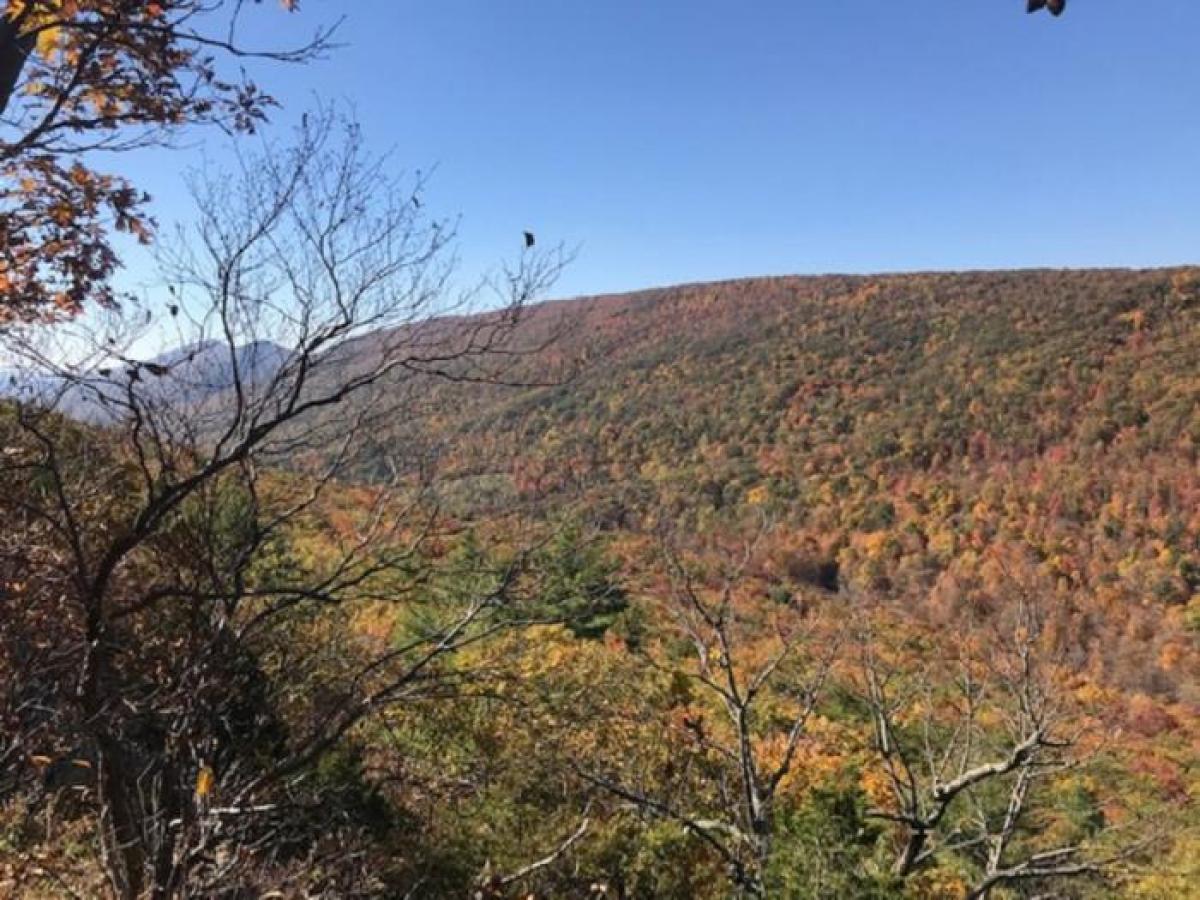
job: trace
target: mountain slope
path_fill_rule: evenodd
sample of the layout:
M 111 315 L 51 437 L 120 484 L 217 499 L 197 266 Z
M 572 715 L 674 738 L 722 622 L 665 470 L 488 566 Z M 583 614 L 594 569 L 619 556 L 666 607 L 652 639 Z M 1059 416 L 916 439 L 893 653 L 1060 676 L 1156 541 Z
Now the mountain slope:
M 379 453 L 431 432 L 450 449 L 442 464 L 460 478 L 450 496 L 463 513 L 486 517 L 521 504 L 555 513 L 572 504 L 601 527 L 642 535 L 663 524 L 693 532 L 732 527 L 750 515 L 766 514 L 776 522 L 780 569 L 822 585 L 913 597 L 914 608 L 933 610 L 946 579 L 981 579 L 998 553 L 1026 553 L 1049 583 L 1076 597 L 1080 665 L 1097 666 L 1129 689 L 1196 700 L 1195 635 L 1200 622 L 1200 280 L 1194 269 L 1154 271 L 1050 271 L 756 279 L 549 304 L 533 311 L 531 330 L 563 317 L 573 329 L 548 352 L 528 361 L 530 374 L 563 360 L 585 360 L 573 378 L 553 387 L 524 391 L 445 388 L 439 416 L 377 436 Z
M 19 371 L 0 373 L 0 395 L 36 399 L 73 418 L 94 424 L 109 424 L 121 417 L 125 405 L 127 389 L 132 386 L 144 403 L 163 403 L 185 409 L 219 401 L 220 395 L 233 388 L 235 375 L 246 385 L 260 384 L 271 378 L 287 360 L 287 350 L 268 341 L 256 341 L 230 349 L 222 342 L 209 340 L 173 349 L 145 360 L 118 360 L 94 373 L 74 377 L 63 375 L 29 376 Z

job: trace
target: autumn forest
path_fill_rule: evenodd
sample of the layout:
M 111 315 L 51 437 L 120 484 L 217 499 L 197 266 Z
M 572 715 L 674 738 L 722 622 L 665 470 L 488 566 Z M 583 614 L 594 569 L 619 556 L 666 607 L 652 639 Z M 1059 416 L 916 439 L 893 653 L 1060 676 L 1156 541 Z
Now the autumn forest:
M 198 0 L 7 0 L 0 17 L 0 898 L 825 898 L 982 900 L 1200 897 L 1200 719 L 1200 267 L 1058 268 L 742 278 L 562 300 L 558 285 L 579 251 L 534 231 L 476 286 L 461 284 L 455 223 L 427 211 L 436 180 L 397 169 L 347 103 L 320 101 L 286 110 L 268 82 L 353 50 L 310 4 Z M 227 164 L 188 176 L 189 222 L 173 234 L 157 226 L 153 197 L 112 161 L 151 149 L 187 157 L 176 137 L 196 132 L 236 143 Z M 305 39 L 264 50 L 241 37 L 242 15 L 312 20 Z M 120 275 L 132 250 L 154 254 L 155 286 L 132 291 Z M 1069 27 L 1076 5 L 1029 3 L 1039 25 Z

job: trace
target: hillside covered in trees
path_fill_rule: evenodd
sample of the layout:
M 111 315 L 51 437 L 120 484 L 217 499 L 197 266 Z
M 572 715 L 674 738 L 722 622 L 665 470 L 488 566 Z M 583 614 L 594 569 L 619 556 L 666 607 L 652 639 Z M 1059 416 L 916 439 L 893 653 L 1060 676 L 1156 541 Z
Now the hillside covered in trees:
M 1200 354 L 1200 271 L 1039 271 L 753 279 L 558 302 L 535 307 L 523 327 L 528 346 L 548 347 L 518 361 L 507 379 L 548 382 L 530 388 L 438 386 L 420 416 L 377 431 L 357 475 L 365 479 L 397 465 L 397 448 L 436 447 L 439 503 L 460 529 L 502 536 L 515 522 L 577 523 L 607 547 L 629 603 L 610 634 L 611 670 L 673 620 L 660 606 L 673 594 L 670 561 L 677 550 L 726 573 L 734 544 L 756 535 L 740 575 L 765 601 L 823 621 L 821 642 L 838 619 L 880 620 L 897 641 L 921 641 L 900 668 L 938 667 L 976 641 L 1002 643 L 991 630 L 1034 601 L 1058 667 L 1123 761 L 1109 786 L 1126 799 L 1147 792 L 1119 813 L 1094 793 L 1093 815 L 1122 822 L 1159 806 L 1186 816 L 1194 797 L 1200 618 L 1200 390 L 1194 374 Z M 1174 874 L 1144 896 L 1183 896 L 1192 873 L 1171 869 L 1195 844 L 1182 825 L 1172 841 L 1155 842 L 1152 858 Z M 749 655 L 771 660 L 770 630 L 756 601 L 746 600 Z M 784 881 L 799 896 L 851 896 L 867 887 Z M 849 739 L 827 764 L 834 770 L 863 770 Z M 839 666 L 856 655 L 840 643 Z M 945 896 L 960 895 L 948 875 Z M 1112 882 L 1097 895 L 1121 893 Z M 937 894 L 924 882 L 917 895 Z
M 197 344 L 231 360 L 230 383 L 196 398 L 150 371 L 106 386 L 107 419 L 69 417 L 95 373 L 75 374 L 63 411 L 16 397 L 2 407 L 3 566 L 0 886 L 15 894 L 155 896 L 704 897 L 1187 897 L 1194 883 L 1199 608 L 1200 272 L 1182 269 L 766 278 L 564 301 L 457 318 L 396 318 L 394 326 L 276 346 L 270 369 L 241 368 L 239 345 Z M 313 305 L 311 334 L 340 334 L 344 311 Z
M 444 464 L 458 476 L 448 494 L 482 515 L 514 505 L 552 510 L 574 502 L 600 530 L 645 535 L 667 525 L 699 533 L 760 514 L 774 522 L 782 553 L 799 580 L 830 590 L 859 589 L 925 597 L 945 578 L 971 578 L 995 549 L 1020 544 L 1058 586 L 1078 599 L 1078 638 L 1092 665 L 1131 690 L 1194 703 L 1194 671 L 1186 666 L 1200 611 L 1199 387 L 1194 370 L 1200 355 L 1200 272 L 1178 271 L 1053 271 L 756 279 L 565 302 L 537 308 L 528 329 L 546 321 L 570 323 L 549 353 L 572 361 L 573 368 L 551 387 L 463 395 L 450 387 L 447 407 L 417 425 L 455 448 Z

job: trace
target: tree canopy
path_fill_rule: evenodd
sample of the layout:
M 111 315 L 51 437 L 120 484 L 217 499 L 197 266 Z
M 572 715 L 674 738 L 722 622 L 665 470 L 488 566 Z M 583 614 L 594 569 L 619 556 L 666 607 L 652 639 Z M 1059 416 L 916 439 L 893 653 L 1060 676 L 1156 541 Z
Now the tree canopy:
M 300 63 L 317 58 L 331 46 L 332 29 L 319 29 L 304 45 L 287 48 L 254 48 L 242 43 L 237 25 L 245 3 L 237 0 L 8 0 L 0 17 L 0 321 L 72 317 L 90 303 L 108 307 L 118 301 L 110 282 L 119 260 L 113 246 L 114 230 L 148 242 L 152 232 L 147 195 L 134 182 L 103 172 L 102 154 L 159 144 L 190 125 L 210 125 L 237 132 L 254 131 L 274 104 L 270 94 L 242 75 L 224 72 L 231 60 L 250 57 Z M 284 0 L 284 11 L 293 12 L 297 4 Z

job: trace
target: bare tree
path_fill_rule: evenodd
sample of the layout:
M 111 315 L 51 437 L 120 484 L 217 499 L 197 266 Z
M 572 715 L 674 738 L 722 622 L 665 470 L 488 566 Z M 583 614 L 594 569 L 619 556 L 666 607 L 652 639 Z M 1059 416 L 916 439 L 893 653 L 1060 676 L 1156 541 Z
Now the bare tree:
M 475 900 L 494 900 L 503 896 L 507 889 L 520 882 L 553 865 L 584 837 L 591 823 L 588 815 L 591 805 L 590 800 L 584 810 L 579 825 L 551 851 L 540 858 L 509 873 L 493 872 L 489 864 L 479 879 L 479 886 L 474 895 Z
M 696 751 L 716 757 L 716 775 L 705 777 L 716 798 L 715 806 L 700 800 L 694 807 L 665 798 L 607 775 L 586 772 L 584 778 L 651 815 L 675 822 L 704 843 L 725 863 L 731 881 L 737 890 L 756 897 L 768 892 L 763 877 L 774 852 L 776 802 L 781 784 L 792 770 L 808 721 L 815 710 L 838 650 L 836 639 L 818 646 L 813 637 L 813 626 L 796 607 L 771 603 L 775 608 L 765 617 L 752 599 L 740 595 L 752 581 L 749 572 L 757 546 L 767 527 L 765 521 L 715 582 L 706 579 L 667 542 L 663 549 L 670 589 L 664 608 L 672 625 L 690 649 L 690 660 L 647 654 L 653 666 L 696 685 L 723 715 L 724 721 L 710 725 L 701 713 L 684 721 Z M 786 703 L 788 723 L 782 733 L 764 722 L 764 706 L 773 700 Z M 766 745 L 772 737 L 782 737 L 782 752 L 769 762 Z M 765 632 L 769 646 L 751 636 Z
M 1102 876 L 1112 865 L 1145 849 L 1145 841 L 1130 834 L 1113 847 L 1113 832 L 1100 822 L 1062 843 L 1046 843 L 1044 816 L 1053 811 L 1040 791 L 1075 775 L 1097 759 L 1103 746 L 1103 730 L 1080 709 L 1067 685 L 1064 642 L 1046 627 L 1046 599 L 1014 578 L 1010 606 L 988 625 L 959 632 L 953 649 L 933 638 L 922 644 L 919 664 L 902 645 L 911 638 L 911 624 L 894 623 L 893 634 L 910 636 L 896 641 L 885 640 L 887 617 L 862 625 L 860 649 L 861 689 L 872 719 L 874 752 L 892 799 L 867 813 L 894 826 L 897 849 L 892 873 L 906 879 L 956 856 L 970 860 L 978 871 L 966 895 L 973 900 L 989 896 L 994 889 L 1020 882 L 1045 886 L 1059 879 Z
M 420 181 L 406 185 L 364 149 L 358 129 L 327 110 L 305 117 L 295 144 L 246 159 L 232 178 L 196 180 L 199 224 L 164 258 L 172 292 L 147 313 L 7 331 L 4 350 L 24 367 L 24 396 L 0 408 L 0 503 L 7 525 L 0 549 L 1 790 L 52 794 L 59 786 L 45 771 L 73 764 L 84 810 L 94 817 L 105 870 L 117 897 L 209 895 L 258 877 L 275 886 L 323 859 L 331 891 L 348 896 L 371 878 L 352 839 L 354 823 L 313 780 L 314 768 L 367 718 L 394 703 L 454 695 L 471 687 L 472 673 L 442 664 L 458 650 L 521 622 L 526 556 L 518 554 L 461 603 L 439 608 L 401 642 L 370 643 L 344 625 L 356 603 L 401 601 L 419 591 L 424 548 L 441 527 L 430 467 L 421 446 L 394 454 L 389 482 L 373 486 L 351 525 L 329 538 L 328 558 L 307 562 L 288 549 L 292 534 L 321 525 L 322 507 L 356 465 L 376 428 L 422 415 L 438 382 L 501 383 L 517 378 L 517 365 L 553 335 L 544 323 L 531 343 L 518 328 L 527 302 L 552 283 L 562 255 L 528 252 L 498 280 L 499 304 L 480 309 L 478 292 L 450 295 L 452 228 L 423 214 Z M 150 360 L 137 358 L 138 337 L 154 324 L 174 331 L 184 350 Z M 68 420 L 89 410 L 93 426 Z

